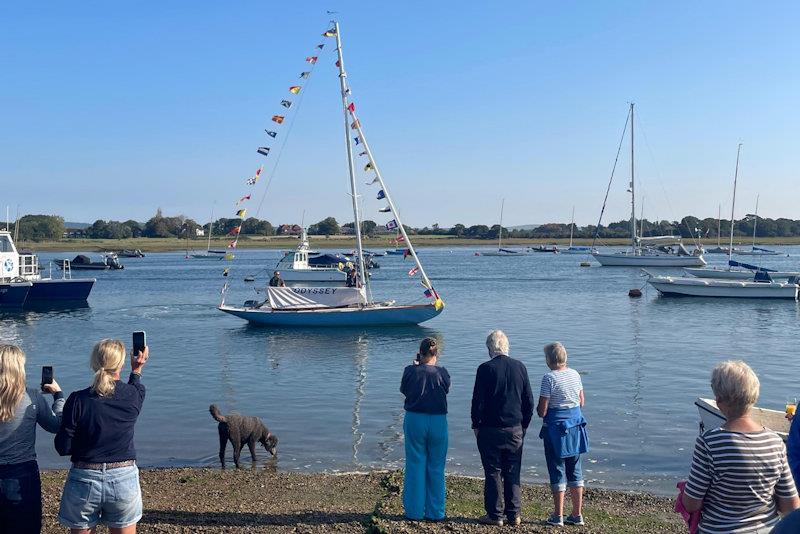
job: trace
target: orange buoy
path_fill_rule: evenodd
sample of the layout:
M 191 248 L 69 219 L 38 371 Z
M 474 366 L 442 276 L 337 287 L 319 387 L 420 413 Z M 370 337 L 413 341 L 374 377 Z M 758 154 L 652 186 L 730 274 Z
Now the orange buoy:
M 638 298 L 642 296 L 642 292 L 641 290 L 637 288 L 632 288 L 634 289 L 630 289 L 628 295 L 632 298 Z

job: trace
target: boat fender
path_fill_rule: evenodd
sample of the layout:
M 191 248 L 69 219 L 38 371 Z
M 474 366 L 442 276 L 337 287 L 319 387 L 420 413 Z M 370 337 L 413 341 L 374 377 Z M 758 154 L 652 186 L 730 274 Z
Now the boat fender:
M 590 262 L 584 261 L 580 263 L 581 268 L 582 267 L 589 267 L 591 266 Z
M 642 292 L 639 288 L 634 288 L 629 290 L 628 295 L 629 297 L 634 298 L 638 298 L 642 296 Z

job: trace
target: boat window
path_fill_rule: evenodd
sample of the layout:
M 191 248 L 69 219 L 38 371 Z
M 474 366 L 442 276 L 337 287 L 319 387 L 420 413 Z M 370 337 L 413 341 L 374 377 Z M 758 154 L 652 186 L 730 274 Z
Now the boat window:
M 5 235 L 0 236 L 0 252 L 12 252 L 14 251 L 9 237 Z

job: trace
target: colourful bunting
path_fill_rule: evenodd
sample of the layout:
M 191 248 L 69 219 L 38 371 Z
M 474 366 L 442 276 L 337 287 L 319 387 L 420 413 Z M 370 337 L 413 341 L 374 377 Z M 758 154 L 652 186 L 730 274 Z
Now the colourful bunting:
M 279 123 L 277 124 L 282 124 L 285 118 L 284 116 L 278 115 L 273 115 L 272 120 L 274 122 Z
M 408 271 L 408 276 L 411 277 L 412 277 L 419 272 L 419 268 L 420 267 L 416 266 L 414 267 Z
M 254 176 L 250 178 L 246 181 L 247 185 L 253 185 L 257 182 L 260 177 L 261 172 L 263 167 L 260 167 L 256 172 Z M 249 194 L 248 197 L 249 199 Z
M 378 177 L 376 175 L 371 181 L 367 182 L 365 182 L 365 185 L 372 185 L 378 181 Z
M 274 138 L 277 136 L 277 132 L 264 129 L 266 130 L 264 130 L 270 137 Z
M 268 147 L 260 147 L 257 149 L 257 153 L 262 154 L 260 155 L 266 156 L 269 154 L 270 148 Z
M 318 58 L 318 56 L 310 56 L 306 58 L 306 61 L 312 64 L 314 64 L 317 62 Z
M 364 170 L 366 172 L 370 171 L 370 170 L 374 169 L 374 167 L 371 161 L 365 165 Z
M 296 95 L 296 94 L 300 93 L 301 89 L 301 86 L 292 86 L 288 89 L 291 93 Z
M 227 235 L 234 236 L 238 236 L 240 232 L 240 227 L 234 227 L 229 231 Z
M 351 123 L 351 129 L 356 129 L 360 128 L 360 123 L 358 119 L 357 119 Z
M 236 248 L 237 246 L 237 241 L 235 240 L 229 243 L 227 248 Z
M 241 204 L 243 202 L 247 200 L 250 200 L 251 196 L 252 195 L 248 194 L 241 198 L 236 204 L 237 206 Z
M 229 272 L 229 268 L 226 267 L 223 271 L 223 276 L 226 277 L 228 276 Z
M 320 44 L 316 46 L 316 48 L 322 50 L 324 47 L 324 43 L 322 44 Z
M 310 74 L 310 72 L 308 71 L 304 71 L 303 73 L 302 71 L 299 77 L 301 79 L 305 79 L 309 78 Z
M 405 237 L 404 236 L 399 234 L 395 237 L 395 241 L 399 243 L 405 241 Z
M 236 216 L 240 218 L 244 218 L 245 215 L 247 210 L 244 208 L 242 209 L 241 209 L 236 212 Z
M 289 108 L 291 107 L 292 103 L 291 101 L 287 100 L 282 100 L 281 103 L 282 106 L 288 109 Z
M 367 151 L 363 151 L 359 153 L 359 156 L 363 156 L 367 155 Z
M 336 32 L 335 28 L 333 28 L 326 31 L 321 35 L 324 37 L 332 37 L 336 36 Z
M 355 111 L 355 107 L 354 103 L 351 102 L 347 107 L 347 108 L 349 112 L 354 113 Z
M 433 294 L 432 290 L 428 289 L 427 288 L 424 292 L 425 297 L 429 298 L 433 298 Z
M 377 200 L 380 200 L 385 198 L 386 196 L 384 190 L 382 190 L 382 189 L 378 191 L 377 196 Z
M 408 248 L 404 250 L 403 255 L 403 259 L 404 259 L 410 255 L 411 255 L 411 251 Z
M 391 208 L 389 206 L 382 208 L 378 210 L 381 213 L 387 213 L 391 212 Z
M 355 138 L 354 136 L 354 141 L 357 146 L 360 142 L 360 139 L 357 135 Z
M 398 228 L 398 224 L 397 224 L 396 220 L 393 219 L 386 223 L 385 228 L 386 226 L 387 230 L 393 230 Z
M 336 68 L 341 66 L 341 64 L 340 60 L 337 59 L 335 63 Z
M 231 253 L 228 253 L 224 255 L 224 259 L 228 261 L 232 261 L 235 257 L 235 255 Z

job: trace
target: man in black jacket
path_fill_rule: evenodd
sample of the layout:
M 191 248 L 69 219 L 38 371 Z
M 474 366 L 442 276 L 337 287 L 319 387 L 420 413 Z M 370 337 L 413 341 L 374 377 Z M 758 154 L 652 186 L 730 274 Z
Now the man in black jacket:
M 533 415 L 534 401 L 526 367 L 519 361 L 509 357 L 509 344 L 506 335 L 497 329 L 488 336 L 486 343 L 491 360 L 480 365 L 477 371 L 471 406 L 472 427 L 475 433 L 485 475 L 484 490 L 484 503 L 486 515 L 481 518 L 482 523 L 502 526 L 505 519 L 509 525 L 520 525 L 520 478 L 522 451 L 524 436 Z

